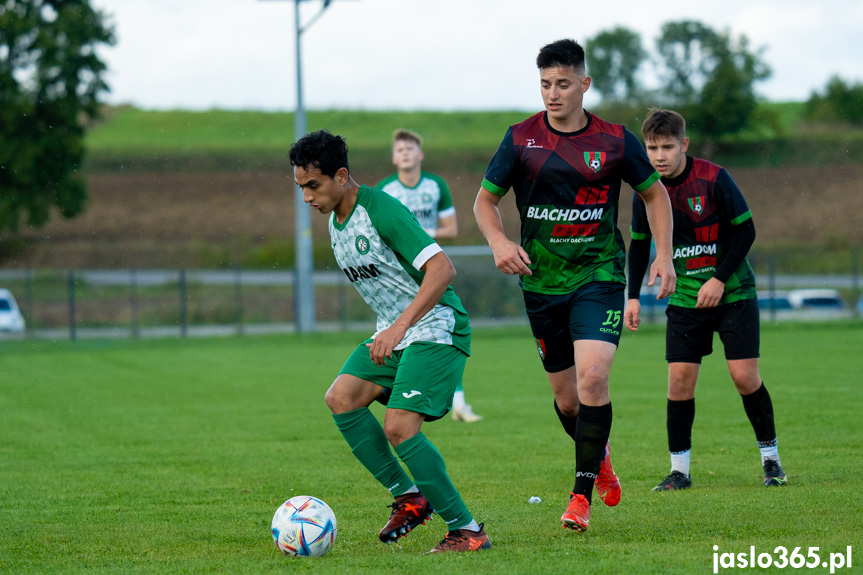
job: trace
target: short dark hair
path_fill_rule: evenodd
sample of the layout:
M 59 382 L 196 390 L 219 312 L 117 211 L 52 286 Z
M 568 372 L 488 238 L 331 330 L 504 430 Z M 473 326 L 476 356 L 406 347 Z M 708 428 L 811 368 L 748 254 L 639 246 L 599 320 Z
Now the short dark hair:
M 676 111 L 656 108 L 651 108 L 647 117 L 644 121 L 641 129 L 644 140 L 653 140 L 659 138 L 672 138 L 682 142 L 686 136 L 686 123 L 684 117 Z
M 572 39 L 561 39 L 546 45 L 540 51 L 536 60 L 537 67 L 541 70 L 547 68 L 560 66 L 563 67 L 569 66 L 573 67 L 579 76 L 584 76 L 586 72 L 585 61 L 585 52 L 582 46 Z
M 308 134 L 301 138 L 291 146 L 289 154 L 290 164 L 295 167 L 300 167 L 307 170 L 311 167 L 318 168 L 323 176 L 334 177 L 337 171 L 344 167 L 349 171 L 348 154 L 348 149 L 345 139 L 341 136 L 332 134 L 326 130 L 319 130 Z

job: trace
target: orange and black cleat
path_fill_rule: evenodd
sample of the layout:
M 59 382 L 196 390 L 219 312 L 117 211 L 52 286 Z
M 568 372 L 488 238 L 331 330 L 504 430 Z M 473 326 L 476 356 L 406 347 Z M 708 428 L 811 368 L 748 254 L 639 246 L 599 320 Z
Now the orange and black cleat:
M 419 493 L 411 493 L 402 495 L 396 497 L 394 503 L 388 506 L 393 508 L 389 521 L 379 533 L 380 540 L 385 543 L 392 543 L 405 536 L 414 528 L 427 522 L 431 517 L 434 511 L 426 498 Z
M 447 532 L 445 538 L 434 548 L 429 553 L 478 551 L 488 549 L 492 546 L 489 539 L 484 530 L 484 524 L 479 524 L 479 531 L 471 531 L 463 528 Z

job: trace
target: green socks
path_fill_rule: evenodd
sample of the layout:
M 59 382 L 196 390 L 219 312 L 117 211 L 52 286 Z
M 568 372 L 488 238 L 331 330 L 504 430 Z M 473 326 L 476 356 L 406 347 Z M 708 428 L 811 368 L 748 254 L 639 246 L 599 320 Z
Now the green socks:
M 336 424 L 355 456 L 377 480 L 395 496 L 408 490 L 413 484 L 390 449 L 390 445 L 379 422 L 366 406 L 349 412 L 333 415 Z
M 445 521 L 449 531 L 461 528 L 471 523 L 473 518 L 452 482 L 447 473 L 444 460 L 433 444 L 421 432 L 396 446 L 395 450 L 398 455 L 407 466 L 417 486 L 435 510 Z

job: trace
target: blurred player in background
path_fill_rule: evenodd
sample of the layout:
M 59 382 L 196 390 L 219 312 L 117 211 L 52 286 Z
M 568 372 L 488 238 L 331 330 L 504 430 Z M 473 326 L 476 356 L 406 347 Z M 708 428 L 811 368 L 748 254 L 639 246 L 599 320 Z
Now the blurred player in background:
M 691 486 L 690 463 L 691 433 L 695 412 L 695 389 L 702 358 L 712 353 L 713 332 L 718 332 L 724 347 L 729 372 L 754 430 L 761 457 L 765 486 L 785 486 L 787 479 L 779 459 L 772 401 L 759 373 L 760 320 L 753 272 L 746 259 L 756 235 L 751 213 L 741 191 L 725 169 L 706 160 L 686 156 L 690 139 L 686 137 L 684 117 L 674 111 L 653 109 L 642 125 L 642 132 L 650 161 L 662 177 L 671 199 L 674 225 L 673 232 L 674 262 L 678 276 L 677 289 L 667 306 L 666 355 L 668 367 L 667 433 L 672 472 L 653 489 L 659 491 L 687 489 Z M 644 203 L 636 194 L 633 198 L 632 235 L 629 259 L 630 279 L 625 317 L 627 328 L 635 332 L 640 322 L 639 292 L 649 257 L 651 236 Z
M 671 260 L 671 212 L 668 196 L 636 136 L 622 126 L 606 122 L 583 109 L 583 97 L 592 80 L 586 74 L 584 49 L 573 40 L 560 40 L 542 48 L 537 58 L 544 111 L 510 127 L 489 165 L 473 208 L 480 228 L 493 251 L 496 267 L 506 274 L 518 274 L 533 335 L 554 395 L 555 409 L 565 431 L 575 443 L 575 480 L 567 508 L 561 519 L 564 527 L 584 531 L 589 525 L 593 487 L 604 503 L 615 506 L 621 498 L 620 483 L 612 468 L 608 441 L 613 420 L 608 377 L 621 335 L 626 277 L 624 243 L 616 222 L 621 182 L 626 180 L 646 201 L 659 252 L 651 270 L 650 283 L 661 277 L 660 298 L 674 292 L 675 276 Z M 498 202 L 513 187 L 521 219 L 521 245 L 508 240 L 503 229 Z
M 377 183 L 376 188 L 381 189 L 398 199 L 410 209 L 420 224 L 433 239 L 451 239 L 457 237 L 458 231 L 455 208 L 452 201 L 450 190 L 444 179 L 434 174 L 423 171 L 421 166 L 424 155 L 422 148 L 423 141 L 420 135 L 410 130 L 398 129 L 393 134 L 392 161 L 398 172 Z M 481 422 L 482 417 L 474 413 L 471 405 L 467 404 L 461 381 L 453 397 L 452 417 L 455 421 L 468 422 Z
M 456 384 L 461 379 L 470 349 L 471 330 L 468 316 L 449 283 L 456 274 L 451 261 L 403 204 L 381 191 L 357 184 L 350 175 L 346 141 L 323 130 L 308 134 L 293 144 L 289 152 L 295 180 L 302 190 L 304 202 L 323 214 L 329 214 L 329 231 L 336 261 L 378 317 L 376 333 L 352 353 L 324 397 L 336 424 L 357 459 L 394 497 L 390 519 L 378 536 L 385 543 L 395 542 L 437 512 L 445 521 L 449 532 L 431 552 L 474 551 L 492 546 L 481 524 L 477 523 L 452 483 L 440 453 L 421 431 L 422 423 L 442 418 L 450 408 Z M 391 389 L 383 428 L 368 407 L 386 388 Z M 408 476 L 390 449 L 391 445 L 414 479 Z

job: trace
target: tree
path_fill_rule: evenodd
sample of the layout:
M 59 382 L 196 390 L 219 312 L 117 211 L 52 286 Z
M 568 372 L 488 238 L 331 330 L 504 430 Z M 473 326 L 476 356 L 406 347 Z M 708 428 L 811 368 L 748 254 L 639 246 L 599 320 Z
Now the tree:
M 106 67 L 96 54 L 97 45 L 114 43 L 113 30 L 105 24 L 103 15 L 91 7 L 88 0 L 0 0 L 0 232 L 17 231 L 22 222 L 38 228 L 47 222 L 52 208 L 56 207 L 63 218 L 70 218 L 82 212 L 86 202 L 86 188 L 78 172 L 84 157 L 84 122 L 98 115 L 100 93 L 108 89 L 102 78 Z
M 857 125 L 863 124 L 863 84 L 859 83 L 853 85 L 846 82 L 838 76 L 833 76 L 826 85 L 823 95 L 814 91 L 804 107 L 803 116 L 810 121 L 834 123 L 847 123 Z
M 719 33 L 698 22 L 683 21 L 664 24 L 657 46 L 664 72 L 665 82 L 660 96 L 670 105 L 680 108 L 694 129 L 706 137 L 717 138 L 725 134 L 736 133 L 749 124 L 757 105 L 754 83 L 770 76 L 770 69 L 762 59 L 763 49 L 753 53 L 749 49 L 748 39 L 743 35 L 736 41 L 727 33 Z
M 617 27 L 609 31 L 603 31 L 586 43 L 586 50 L 589 55 L 589 73 L 593 80 L 592 87 L 601 93 L 604 99 L 609 103 L 631 103 L 639 97 L 639 90 L 636 75 L 647 56 L 638 34 L 624 27 Z
M 761 61 L 760 54 L 753 54 L 748 51 L 748 40 L 742 36 L 736 46 L 731 39 L 723 35 L 722 39 L 727 42 L 727 50 L 722 51 L 714 68 L 710 73 L 701 91 L 700 102 L 692 116 L 693 122 L 699 126 L 699 131 L 708 136 L 718 137 L 724 134 L 736 133 L 751 125 L 758 100 L 754 88 L 754 82 L 767 78 L 770 73 L 769 67 Z

